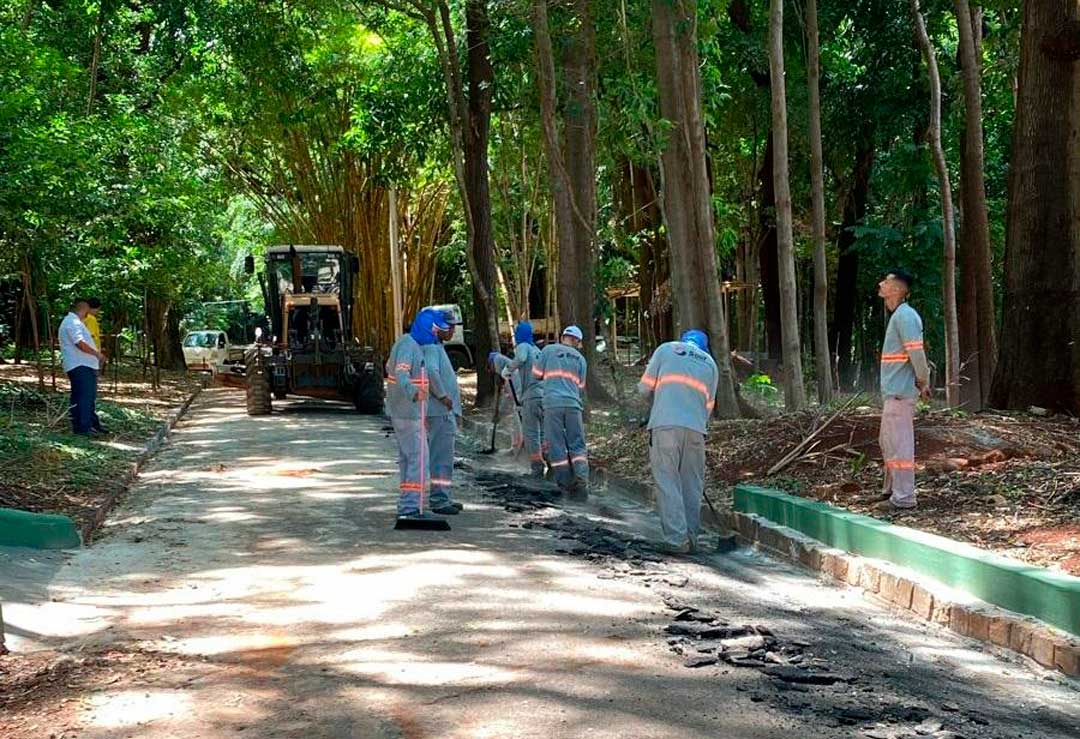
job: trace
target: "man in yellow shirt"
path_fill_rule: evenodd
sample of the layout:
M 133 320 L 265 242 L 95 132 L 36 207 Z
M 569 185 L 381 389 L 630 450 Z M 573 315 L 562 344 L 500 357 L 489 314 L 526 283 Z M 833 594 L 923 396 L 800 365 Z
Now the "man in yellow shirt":
M 102 349 L 100 326 L 98 318 L 101 308 L 101 303 L 100 299 L 95 297 L 87 300 L 89 307 L 89 312 L 86 316 L 83 321 L 93 340 L 95 349 Z

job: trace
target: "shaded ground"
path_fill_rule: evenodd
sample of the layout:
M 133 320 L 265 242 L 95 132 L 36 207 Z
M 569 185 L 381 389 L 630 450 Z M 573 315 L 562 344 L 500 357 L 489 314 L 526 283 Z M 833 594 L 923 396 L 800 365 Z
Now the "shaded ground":
M 115 373 L 111 368 L 101 382 L 98 409 L 103 425 L 113 433 L 109 437 L 92 440 L 71 435 L 67 413 L 69 388 L 66 376 L 58 368 L 56 390 L 52 389 L 51 375 L 46 371 L 45 388 L 39 387 L 35 368 L 27 365 L 0 364 L 0 506 L 39 512 L 65 513 L 81 527 L 92 519 L 97 506 L 112 492 L 140 449 L 155 432 L 169 411 L 183 402 L 199 384 L 200 378 L 179 373 L 161 372 L 161 384 L 155 390 L 137 365 L 126 363 Z
M 18 680 L 0 680 L 0 735 L 7 737 L 308 737 L 895 737 L 1073 737 L 1080 713 L 1077 691 L 1063 679 L 999 657 L 954 635 L 867 604 L 855 591 L 827 587 L 797 570 L 748 550 L 691 560 L 659 557 L 647 542 L 657 534 L 651 513 L 618 496 L 605 495 L 578 506 L 526 488 L 496 470 L 508 462 L 485 456 L 475 473 L 459 470 L 461 496 L 468 508 L 445 534 L 392 531 L 395 483 L 393 442 L 380 422 L 328 404 L 294 401 L 277 404 L 272 418 L 248 418 L 239 393 L 207 390 L 95 546 L 68 556 L 0 549 L 0 586 L 13 649 L 44 650 Z M 735 628 L 764 642 L 724 645 L 719 634 L 678 633 L 679 624 Z M 23 655 L 0 662 L 0 671 L 28 663 Z

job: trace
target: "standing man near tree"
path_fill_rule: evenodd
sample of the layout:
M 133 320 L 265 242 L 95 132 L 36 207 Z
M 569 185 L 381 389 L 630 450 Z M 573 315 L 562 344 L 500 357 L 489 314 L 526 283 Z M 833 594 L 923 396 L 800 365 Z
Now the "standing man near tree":
M 589 468 L 583 420 L 583 395 L 586 384 L 587 362 L 579 350 L 584 336 L 579 327 L 572 325 L 565 328 L 558 344 L 548 344 L 539 355 L 537 379 L 542 380 L 542 398 L 544 418 L 544 438 L 548 453 L 548 459 L 558 485 L 565 492 L 584 498 L 588 495 Z
M 89 314 L 90 307 L 86 299 L 77 299 L 61 323 L 58 332 L 63 368 L 70 381 L 70 415 L 73 433 L 90 436 L 103 433 L 95 428 L 97 381 L 98 372 L 105 360 L 105 356 L 94 343 L 83 319 Z
M 638 385 L 639 394 L 652 400 L 648 423 L 650 464 L 657 489 L 657 503 L 666 550 L 675 553 L 695 553 L 701 525 L 700 512 L 704 487 L 705 461 L 705 438 L 709 416 L 714 408 L 719 369 L 710 354 L 707 335 L 701 330 L 691 329 L 684 332 L 678 341 L 667 342 L 655 350 Z
M 891 315 L 886 330 L 881 356 L 880 379 L 883 407 L 879 439 L 883 455 L 885 472 L 883 487 L 884 500 L 878 505 L 880 510 L 914 509 L 917 505 L 915 486 L 915 456 L 913 418 L 915 403 L 918 397 L 930 398 L 929 369 L 923 345 L 923 324 L 920 316 L 906 301 L 914 280 L 906 271 L 898 269 L 889 272 L 879 284 L 879 294 Z
M 89 331 L 95 347 L 99 349 L 103 347 L 101 336 L 101 331 L 99 317 L 101 310 L 101 298 L 91 297 L 86 300 L 89 308 L 88 312 L 83 321 Z M 100 421 L 100 419 L 95 409 L 93 416 L 93 429 L 99 433 L 107 433 Z M 101 373 L 99 368 L 98 377 L 100 378 Z

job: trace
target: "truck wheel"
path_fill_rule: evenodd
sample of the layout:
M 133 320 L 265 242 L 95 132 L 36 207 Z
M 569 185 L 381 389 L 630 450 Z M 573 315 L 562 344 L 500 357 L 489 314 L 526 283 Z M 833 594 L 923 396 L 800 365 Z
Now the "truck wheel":
M 246 399 L 246 407 L 248 416 L 259 416 L 271 414 L 272 410 L 271 392 L 268 369 L 257 364 L 249 364 L 247 370 Z
M 353 398 L 354 406 L 358 412 L 367 415 L 374 415 L 382 413 L 384 408 L 383 393 L 383 388 L 381 377 L 370 375 L 361 375 L 353 389 Z
M 455 372 L 463 368 L 471 369 L 472 365 L 468 352 L 453 348 L 447 348 L 448 357 Z

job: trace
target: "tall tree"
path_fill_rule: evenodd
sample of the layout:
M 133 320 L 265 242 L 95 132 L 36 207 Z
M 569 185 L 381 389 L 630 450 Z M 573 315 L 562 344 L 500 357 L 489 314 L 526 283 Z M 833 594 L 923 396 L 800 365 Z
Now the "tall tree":
M 961 221 L 959 263 L 961 279 L 961 291 L 958 309 L 960 359 L 962 363 L 960 399 L 966 409 L 981 410 L 989 393 L 996 356 L 995 319 L 988 209 L 986 196 L 980 53 L 981 49 L 981 12 L 973 12 L 968 0 L 954 0 L 959 34 L 959 56 L 963 78 L 964 126 L 961 155 Z
M 932 158 L 937 172 L 940 188 L 944 241 L 942 278 L 945 330 L 946 378 L 947 403 L 952 407 L 959 406 L 959 345 L 955 281 L 956 258 L 955 224 L 950 177 L 942 143 L 941 126 L 941 82 L 935 51 L 931 43 L 919 5 L 919 0 L 910 0 L 910 8 L 915 25 L 917 38 L 928 70 L 931 98 L 929 134 Z
M 711 333 L 713 355 L 716 359 L 720 375 L 716 401 L 717 414 L 731 419 L 739 415 L 730 355 L 726 316 L 720 292 L 710 187 L 706 163 L 706 148 L 701 106 L 701 90 L 697 41 L 697 4 L 695 0 L 652 0 L 652 30 L 656 53 L 657 79 L 661 114 L 671 125 L 661 157 L 661 210 L 669 239 L 676 324 L 682 328 L 693 326 L 702 327 Z
M 594 275 L 597 208 L 596 144 L 597 118 L 595 97 L 596 79 L 595 30 L 589 0 L 574 0 L 572 28 L 565 38 L 561 58 L 566 100 L 562 107 L 562 134 L 555 116 L 559 109 L 554 58 L 547 11 L 547 0 L 534 0 L 532 21 L 534 29 L 544 146 L 553 196 L 559 252 L 558 267 L 558 302 L 561 325 L 576 323 L 584 333 L 583 351 L 590 366 L 595 366 Z M 606 398 L 606 393 L 599 381 L 587 384 L 590 397 Z
M 817 0 L 808 0 L 805 10 L 808 58 L 809 130 L 811 154 L 811 178 L 814 246 L 814 301 L 813 322 L 816 382 L 819 402 L 823 404 L 830 402 L 833 396 L 831 361 L 828 336 L 827 313 L 828 279 L 827 275 L 823 156 L 822 147 L 820 85 L 820 44 L 818 24 Z
M 1080 149 L 1075 145 L 1080 135 L 1080 0 L 1029 0 L 1024 4 L 1016 119 L 1013 135 L 1007 221 L 1003 317 L 998 360 L 989 403 L 996 407 L 1021 409 L 1033 405 L 1080 414 Z
M 787 107 L 783 41 L 783 0 L 770 0 L 769 45 L 771 82 L 773 155 L 774 159 L 773 173 L 776 207 L 779 278 L 781 298 L 781 324 L 785 403 L 789 410 L 800 410 L 806 406 L 805 386 L 803 381 L 799 325 L 798 321 L 791 198 L 789 177 Z

